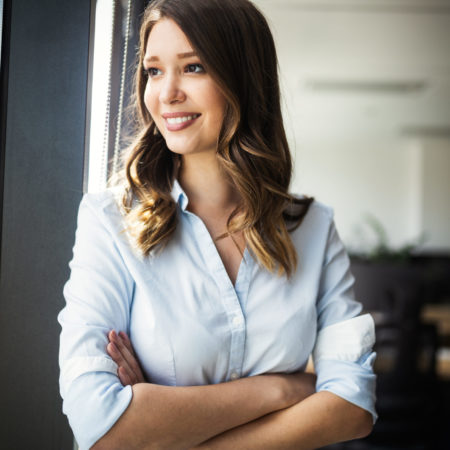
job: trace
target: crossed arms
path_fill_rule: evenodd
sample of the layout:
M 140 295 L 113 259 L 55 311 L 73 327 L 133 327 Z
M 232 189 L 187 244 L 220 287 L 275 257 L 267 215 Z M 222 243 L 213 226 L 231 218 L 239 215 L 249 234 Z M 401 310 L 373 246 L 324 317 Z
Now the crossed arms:
M 315 376 L 307 373 L 261 375 L 215 385 L 182 387 L 172 387 L 146 383 L 128 338 L 123 334 L 109 333 L 108 353 L 119 366 L 119 377 L 122 383 L 132 385 L 133 397 L 127 409 L 115 424 L 92 448 L 96 450 L 133 449 L 262 449 L 311 449 L 332 443 L 366 436 L 372 430 L 372 415 L 365 410 L 329 392 L 314 392 Z

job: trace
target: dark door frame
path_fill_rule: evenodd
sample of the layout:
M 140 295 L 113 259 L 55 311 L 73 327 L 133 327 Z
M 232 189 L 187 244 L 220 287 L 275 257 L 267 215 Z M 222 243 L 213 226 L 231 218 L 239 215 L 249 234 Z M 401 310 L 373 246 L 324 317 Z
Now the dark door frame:
M 56 318 L 64 303 L 62 288 L 69 275 L 68 262 L 71 258 L 78 205 L 82 195 L 86 120 L 91 0 L 4 0 L 4 11 L 0 97 L 0 194 L 1 222 L 0 307 L 0 382 L 2 389 L 0 404 L 0 447 L 11 449 L 45 449 L 66 450 L 73 448 L 73 436 L 63 413 L 58 383 L 58 353 L 60 328 Z

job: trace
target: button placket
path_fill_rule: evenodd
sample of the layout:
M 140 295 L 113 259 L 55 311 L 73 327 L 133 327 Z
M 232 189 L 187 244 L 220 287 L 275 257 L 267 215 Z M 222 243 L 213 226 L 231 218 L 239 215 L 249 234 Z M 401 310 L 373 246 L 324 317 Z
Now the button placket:
M 222 303 L 224 310 L 228 317 L 229 330 L 231 337 L 230 342 L 229 367 L 226 379 L 228 380 L 239 378 L 242 372 L 245 342 L 245 320 L 238 294 L 227 273 L 225 267 L 211 236 L 202 220 L 193 213 L 187 212 L 189 218 L 196 234 L 198 238 L 200 250 L 203 254 L 204 260 L 208 262 L 207 266 L 218 287 L 221 294 Z M 245 276 L 245 267 L 240 267 L 236 282 L 236 286 L 241 283 L 239 279 Z M 245 265 L 247 261 L 243 260 L 241 266 Z
M 238 315 L 235 315 L 232 320 L 232 324 L 236 327 L 240 327 L 238 326 L 242 325 L 243 321 L 242 317 Z

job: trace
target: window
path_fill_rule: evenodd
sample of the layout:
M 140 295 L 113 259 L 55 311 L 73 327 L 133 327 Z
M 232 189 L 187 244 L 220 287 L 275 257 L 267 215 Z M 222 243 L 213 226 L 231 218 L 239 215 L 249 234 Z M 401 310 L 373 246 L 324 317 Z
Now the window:
M 89 94 L 90 110 L 87 117 L 88 123 L 85 180 L 85 191 L 94 192 L 105 188 L 109 177 L 119 168 L 121 154 L 124 148 L 124 137 L 129 129 L 126 110 L 129 105 L 132 89 L 132 82 L 136 61 L 136 50 L 138 42 L 138 32 L 140 17 L 147 2 L 143 1 L 121 0 L 96 0 L 95 5 L 92 48 L 90 73 Z

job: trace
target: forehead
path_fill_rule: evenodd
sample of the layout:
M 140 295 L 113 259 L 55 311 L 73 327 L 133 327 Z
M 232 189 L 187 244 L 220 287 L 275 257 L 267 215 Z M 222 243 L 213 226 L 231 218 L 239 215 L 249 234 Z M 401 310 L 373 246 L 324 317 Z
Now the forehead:
M 146 53 L 145 57 L 148 58 L 152 56 L 160 56 L 167 54 L 193 51 L 192 50 L 192 46 L 184 33 L 178 25 L 173 20 L 165 18 L 160 20 L 153 27 L 146 42 Z

